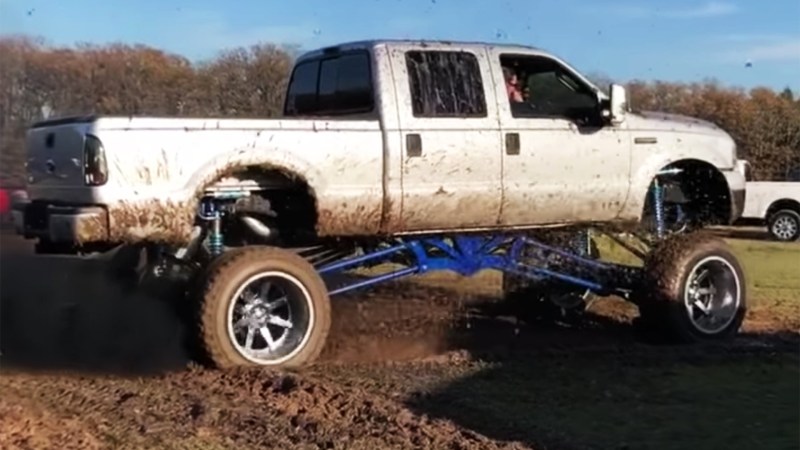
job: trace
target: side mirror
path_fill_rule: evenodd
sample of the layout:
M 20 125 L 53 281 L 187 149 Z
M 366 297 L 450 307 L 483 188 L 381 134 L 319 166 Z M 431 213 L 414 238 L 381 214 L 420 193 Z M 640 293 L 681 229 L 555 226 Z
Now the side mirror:
M 610 93 L 610 115 L 609 120 L 612 125 L 618 125 L 624 122 L 628 109 L 626 90 L 622 85 L 615 84 L 611 84 L 609 89 Z

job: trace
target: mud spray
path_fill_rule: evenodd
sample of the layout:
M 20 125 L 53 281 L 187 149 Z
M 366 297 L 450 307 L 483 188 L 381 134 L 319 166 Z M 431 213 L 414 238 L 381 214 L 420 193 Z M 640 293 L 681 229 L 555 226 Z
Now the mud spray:
M 30 244 L 4 233 L 0 246 L 0 366 L 53 370 L 82 370 L 104 372 L 143 373 L 181 370 L 191 361 L 189 328 L 184 320 L 186 301 L 173 286 L 147 293 L 129 290 L 113 281 L 103 261 L 61 256 L 41 256 L 33 254 Z M 333 325 L 321 360 L 327 362 L 404 361 L 431 357 L 451 349 L 454 329 L 466 326 L 463 314 L 464 304 L 451 293 L 432 288 L 389 285 L 370 291 L 333 298 Z

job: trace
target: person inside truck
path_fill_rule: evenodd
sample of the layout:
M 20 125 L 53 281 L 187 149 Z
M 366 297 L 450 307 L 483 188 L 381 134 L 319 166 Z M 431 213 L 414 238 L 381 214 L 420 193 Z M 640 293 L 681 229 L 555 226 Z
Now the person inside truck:
M 519 80 L 517 75 L 515 71 L 511 68 L 507 66 L 503 66 L 502 68 L 506 86 L 508 96 L 511 103 L 519 103 L 524 102 L 523 94 L 519 86 Z

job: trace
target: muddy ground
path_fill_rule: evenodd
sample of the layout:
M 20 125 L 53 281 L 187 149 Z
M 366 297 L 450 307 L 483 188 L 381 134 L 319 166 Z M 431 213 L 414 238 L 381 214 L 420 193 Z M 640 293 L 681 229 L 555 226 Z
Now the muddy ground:
M 63 258 L 31 259 L 29 246 L 3 234 L 0 264 L 0 449 L 178 448 L 183 449 L 264 448 L 419 448 L 448 449 L 471 448 L 618 448 L 798 448 L 797 426 L 800 420 L 797 374 L 800 317 L 763 310 L 747 322 L 744 335 L 731 344 L 688 347 L 653 346 L 642 341 L 632 324 L 636 310 L 613 299 L 599 304 L 582 326 L 522 325 L 497 310 L 491 287 L 452 283 L 444 288 L 403 282 L 335 300 L 334 325 L 320 364 L 294 373 L 257 370 L 214 371 L 195 365 L 186 345 L 186 331 L 172 305 L 162 299 L 126 292 L 97 278 L 97 267 Z

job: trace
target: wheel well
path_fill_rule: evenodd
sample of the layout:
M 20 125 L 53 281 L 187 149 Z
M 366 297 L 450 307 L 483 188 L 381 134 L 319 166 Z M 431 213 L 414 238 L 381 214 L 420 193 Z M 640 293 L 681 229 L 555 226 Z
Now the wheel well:
M 707 225 L 716 224 L 728 224 L 731 218 L 731 200 L 729 187 L 723 174 L 714 166 L 706 162 L 698 160 L 681 160 L 665 166 L 662 171 L 670 169 L 681 169 L 680 173 L 673 175 L 667 175 L 662 183 L 666 188 L 665 202 L 683 203 L 684 210 L 696 220 Z M 645 215 L 653 209 L 651 190 L 648 190 L 645 205 Z M 654 187 L 655 179 L 650 186 Z
M 792 199 L 781 199 L 772 203 L 768 208 L 765 217 L 768 221 L 772 215 L 778 211 L 787 209 L 800 213 L 800 202 Z
M 235 208 L 237 215 L 246 215 L 257 219 L 269 227 L 279 230 L 281 236 L 314 234 L 318 218 L 316 197 L 314 191 L 302 176 L 280 168 L 266 168 L 257 166 L 238 169 L 227 173 L 208 185 L 206 190 L 226 187 L 249 191 L 250 195 L 236 201 Z

